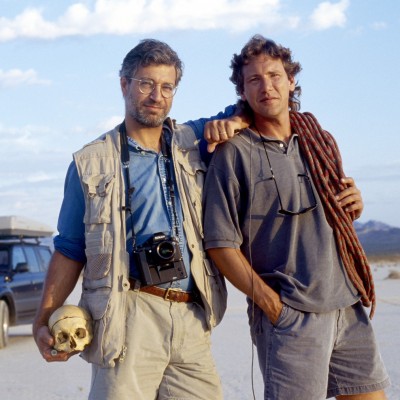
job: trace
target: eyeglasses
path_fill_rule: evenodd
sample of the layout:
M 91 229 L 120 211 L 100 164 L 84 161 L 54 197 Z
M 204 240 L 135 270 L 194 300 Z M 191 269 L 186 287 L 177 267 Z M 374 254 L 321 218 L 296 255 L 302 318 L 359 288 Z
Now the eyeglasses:
M 318 205 L 312 185 L 310 177 L 307 174 L 307 170 L 305 166 L 303 160 L 303 165 L 305 170 L 305 174 L 298 174 L 297 176 L 300 182 L 304 182 L 306 189 L 307 193 L 311 194 L 311 205 L 307 207 L 303 208 L 298 211 L 294 211 L 285 209 L 282 204 L 281 198 L 277 183 L 272 167 L 268 154 L 265 143 L 263 139 L 260 134 L 261 141 L 262 140 L 265 152 L 268 162 L 270 170 L 276 189 L 280 206 L 280 208 L 278 211 L 279 214 L 290 216 L 294 216 L 304 214 L 315 209 Z
M 177 86 L 175 86 L 172 84 L 166 83 L 158 84 L 156 83 L 151 79 L 146 78 L 142 79 L 127 77 L 127 79 L 133 80 L 138 82 L 139 91 L 143 94 L 147 95 L 152 93 L 157 85 L 161 87 L 161 95 L 165 98 L 172 98 L 175 94 L 177 90 Z

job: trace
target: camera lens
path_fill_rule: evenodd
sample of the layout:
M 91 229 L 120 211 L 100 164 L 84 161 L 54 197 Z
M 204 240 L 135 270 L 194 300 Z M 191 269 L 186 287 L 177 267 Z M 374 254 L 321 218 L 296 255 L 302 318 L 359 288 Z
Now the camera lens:
M 175 248 L 173 243 L 168 241 L 165 241 L 160 243 L 157 247 L 157 253 L 159 257 L 165 260 L 170 260 L 174 257 L 175 253 Z

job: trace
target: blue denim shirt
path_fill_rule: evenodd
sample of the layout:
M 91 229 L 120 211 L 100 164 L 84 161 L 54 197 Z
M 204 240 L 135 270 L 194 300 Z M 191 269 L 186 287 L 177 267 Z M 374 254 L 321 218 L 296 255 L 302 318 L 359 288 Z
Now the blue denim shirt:
M 131 187 L 135 188 L 131 204 L 133 216 L 134 229 L 136 237 L 136 245 L 140 245 L 155 233 L 160 232 L 167 234 L 173 234 L 172 228 L 174 223 L 170 195 L 166 180 L 166 158 L 161 154 L 141 147 L 133 139 L 129 138 L 130 170 Z M 54 239 L 55 249 L 67 257 L 82 263 L 86 263 L 85 248 L 85 239 L 84 235 L 85 229 L 83 221 L 85 210 L 85 204 L 83 192 L 75 163 L 72 162 L 67 172 L 64 189 L 64 197 L 58 220 L 58 234 Z M 175 185 L 176 210 L 178 218 L 177 224 L 178 228 L 180 245 L 188 278 L 173 282 L 172 287 L 179 287 L 186 291 L 191 291 L 193 283 L 190 271 L 190 254 L 182 225 L 183 215 L 178 191 Z M 202 158 L 207 164 L 211 156 L 207 151 L 207 143 L 203 138 L 204 125 L 208 120 L 226 118 L 234 114 L 235 106 L 229 106 L 224 111 L 213 117 L 186 122 L 194 131 L 197 138 L 201 139 L 200 148 Z M 127 216 L 127 252 L 132 253 L 132 232 L 129 213 Z M 130 269 L 130 276 L 138 278 L 139 274 L 132 259 Z
M 175 281 L 171 284 L 160 285 L 158 286 L 179 287 L 186 291 L 191 291 L 193 284 L 190 272 L 190 259 L 182 224 L 183 217 L 179 194 L 175 185 L 174 189 L 175 197 L 174 205 L 171 200 L 170 189 L 167 183 L 167 167 L 170 172 L 169 164 L 170 160 L 161 153 L 143 148 L 131 138 L 128 138 L 128 142 L 130 157 L 129 169 L 130 187 L 135 189 L 133 193 L 131 205 L 136 245 L 141 245 L 156 233 L 161 232 L 168 236 L 177 236 L 175 226 L 177 227 L 179 241 L 184 263 L 188 274 L 188 278 Z M 131 254 L 133 248 L 131 219 L 127 213 L 127 250 Z M 132 257 L 130 263 L 130 276 L 138 279 L 140 276 Z M 164 136 L 168 134 L 168 128 L 164 128 Z M 174 217 L 174 207 L 177 214 L 177 221 Z

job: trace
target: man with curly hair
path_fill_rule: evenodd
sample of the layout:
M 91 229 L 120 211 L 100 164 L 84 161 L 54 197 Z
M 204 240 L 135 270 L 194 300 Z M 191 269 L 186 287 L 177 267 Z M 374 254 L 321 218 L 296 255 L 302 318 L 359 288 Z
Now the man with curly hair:
M 205 247 L 219 269 L 231 283 L 248 296 L 250 324 L 253 342 L 256 346 L 265 387 L 264 398 L 270 400 L 318 400 L 325 398 L 376 400 L 386 399 L 384 389 L 390 382 L 379 353 L 370 322 L 363 306 L 371 307 L 371 318 L 375 307 L 375 297 L 370 268 L 352 225 L 353 220 L 359 217 L 363 208 L 362 199 L 353 179 L 345 176 L 336 142 L 330 134 L 322 129 L 313 114 L 299 112 L 301 89 L 295 79 L 302 67 L 292 59 L 291 51 L 257 34 L 245 45 L 240 54 L 234 55 L 231 65 L 233 71 L 231 79 L 240 98 L 239 104 L 250 118 L 250 126 L 227 143 L 219 145 L 207 173 L 204 204 Z

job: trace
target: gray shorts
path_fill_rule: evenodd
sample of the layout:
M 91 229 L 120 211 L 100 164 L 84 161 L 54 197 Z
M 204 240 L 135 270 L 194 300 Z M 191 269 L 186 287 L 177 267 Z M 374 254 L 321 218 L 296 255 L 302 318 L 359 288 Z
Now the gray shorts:
M 362 305 L 359 302 L 352 306 L 327 313 L 304 313 L 285 305 L 275 327 L 260 309 L 255 309 L 252 335 L 256 346 L 265 388 L 264 400 L 292 399 L 301 400 L 319 400 L 340 395 L 353 395 L 381 390 L 390 385 L 389 378 L 380 355 L 370 321 Z

